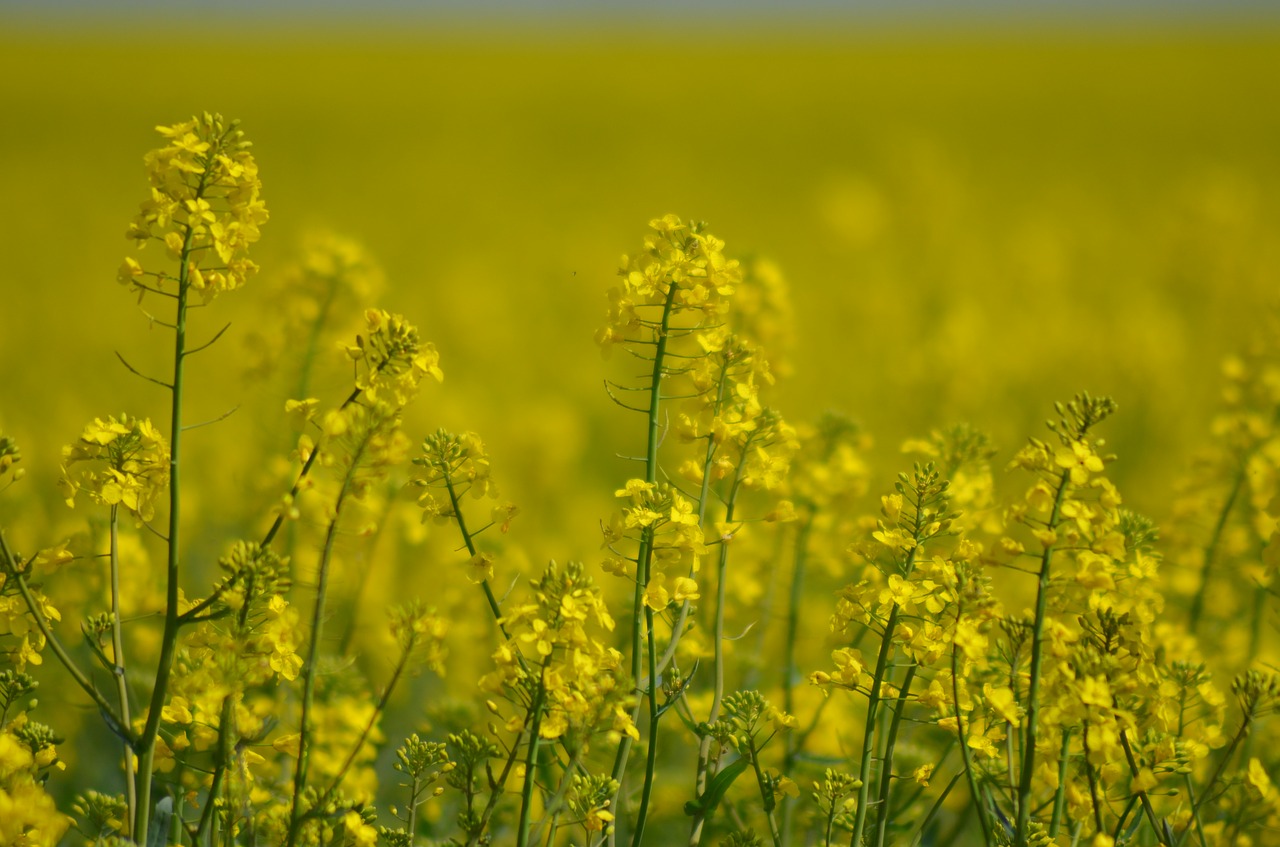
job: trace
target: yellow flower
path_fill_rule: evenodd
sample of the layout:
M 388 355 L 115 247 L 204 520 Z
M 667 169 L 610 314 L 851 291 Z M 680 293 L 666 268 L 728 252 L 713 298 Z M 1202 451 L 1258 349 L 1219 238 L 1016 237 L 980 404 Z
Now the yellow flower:
M 996 713 L 1013 727 L 1018 727 L 1020 723 L 1019 708 L 1012 691 L 1006 686 L 995 687 L 989 684 L 984 684 L 983 689 L 984 697 L 987 703 Z
M 1062 448 L 1056 451 L 1054 458 L 1055 465 L 1067 472 L 1075 485 L 1083 485 L 1087 483 L 1091 472 L 1100 472 L 1105 468 L 1102 461 L 1092 450 L 1089 445 L 1082 441 L 1072 441 L 1070 449 Z
M 1275 790 L 1270 778 L 1260 760 L 1253 756 L 1249 762 L 1246 774 L 1246 781 L 1257 794 L 1261 798 L 1265 800 L 1271 797 Z
M 493 567 L 495 559 L 493 554 L 482 552 L 475 555 L 468 560 L 466 573 L 468 580 L 475 584 L 479 584 L 493 578 Z

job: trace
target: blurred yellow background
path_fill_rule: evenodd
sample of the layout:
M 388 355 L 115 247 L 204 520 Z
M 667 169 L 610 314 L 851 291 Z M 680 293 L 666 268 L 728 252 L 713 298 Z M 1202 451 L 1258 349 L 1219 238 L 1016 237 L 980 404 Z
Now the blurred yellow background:
M 359 239 L 386 268 L 385 307 L 405 313 L 439 346 L 448 380 L 419 410 L 410 432 L 445 424 L 484 432 L 498 468 L 518 465 L 510 493 L 565 529 L 564 498 L 587 477 L 605 488 L 624 471 L 607 457 L 634 448 L 613 434 L 623 417 L 598 388 L 604 372 L 592 342 L 619 254 L 635 249 L 647 220 L 666 211 L 710 221 L 731 252 L 771 257 L 791 283 L 799 331 L 780 405 L 789 417 L 805 420 L 830 407 L 852 414 L 878 439 L 878 465 L 895 469 L 900 439 L 961 418 L 992 432 L 1007 456 L 1047 415 L 1051 402 L 1082 388 L 1114 395 L 1121 406 L 1112 441 L 1124 458 L 1116 477 L 1158 481 L 1130 496 L 1150 512 L 1208 423 L 1221 359 L 1241 344 L 1276 291 L 1280 219 L 1280 33 L 1263 29 L 875 30 L 822 36 L 717 31 L 703 20 L 671 34 L 575 31 L 529 39 L 474 30 L 398 33 L 234 29 L 118 30 L 108 37 L 17 28 L 0 37 L 0 181 L 3 191 L 2 425 L 21 439 L 38 486 L 53 481 L 57 450 L 94 414 L 161 409 L 159 392 L 129 376 L 111 354 L 162 362 L 167 346 L 114 281 L 126 223 L 146 191 L 139 157 L 156 142 L 152 127 L 207 109 L 242 118 L 260 161 L 271 219 L 255 252 L 266 279 L 281 273 L 305 232 L 322 227 Z M 196 335 L 234 321 L 219 350 L 197 364 L 189 418 L 209 418 L 238 403 L 278 409 L 238 378 L 237 357 L 253 321 L 270 320 L 253 285 L 198 318 Z M 596 543 L 589 524 L 583 538 L 541 555 L 582 556 Z M 226 426 L 266 426 L 243 411 Z

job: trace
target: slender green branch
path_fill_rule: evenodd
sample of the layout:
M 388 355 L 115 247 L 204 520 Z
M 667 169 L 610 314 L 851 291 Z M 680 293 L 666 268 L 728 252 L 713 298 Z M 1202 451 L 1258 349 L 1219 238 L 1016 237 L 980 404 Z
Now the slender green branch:
M 1233 477 L 1231 487 L 1217 518 L 1213 531 L 1204 551 L 1200 575 L 1200 583 L 1190 609 L 1188 626 L 1192 635 L 1196 634 L 1202 618 L 1207 587 L 1218 548 L 1231 512 L 1242 488 L 1246 477 L 1247 454 L 1242 459 Z
M 952 693 L 956 716 L 958 737 L 963 761 L 964 769 L 971 793 L 972 805 L 976 809 L 983 835 L 983 843 L 988 847 L 993 846 L 992 825 L 988 818 L 987 807 L 984 795 L 980 790 L 979 784 L 967 738 L 963 712 L 960 706 L 959 687 L 959 665 L 958 658 L 959 648 L 953 643 L 951 653 L 951 671 Z M 957 621 L 962 611 L 958 608 Z
M 286 845 L 292 847 L 296 844 L 303 820 L 301 804 L 308 774 L 310 715 L 313 705 L 317 665 L 325 615 L 329 572 L 338 524 L 346 498 L 350 492 L 355 474 L 367 440 L 360 443 L 347 468 L 335 504 L 334 515 L 327 529 L 318 569 L 316 594 L 304 681 L 301 709 L 298 757 L 295 767 L 290 823 Z
M 1049 832 L 1050 836 L 1056 839 L 1060 831 L 1065 807 L 1065 800 L 1069 763 L 1069 749 L 1071 733 L 1071 727 L 1065 727 L 1062 731 L 1062 737 L 1059 760 L 1058 786 L 1056 791 Z
M 1031 660 L 1022 767 L 1018 784 L 1016 837 L 1019 847 L 1026 847 L 1031 813 L 1031 794 L 1036 754 L 1036 740 L 1040 710 L 1039 695 L 1043 672 L 1043 660 L 1044 632 L 1052 562 L 1055 544 L 1044 544 L 1038 576 L 1035 615 L 1033 626 Z M 1060 519 L 1061 508 L 1070 484 L 1070 474 L 1063 469 L 1057 488 L 1054 501 L 1047 524 L 1049 531 L 1055 531 Z
M 889 614 L 877 657 L 877 662 L 868 696 L 868 705 L 864 723 L 864 735 L 858 777 L 861 782 L 858 793 L 855 821 L 850 840 L 850 847 L 861 847 L 866 822 L 871 778 L 871 763 L 874 756 L 878 711 L 880 703 L 880 690 L 886 674 L 890 654 L 893 649 L 893 635 L 899 613 L 899 607 L 895 602 Z M 914 548 L 910 555 L 914 557 Z
M 646 481 L 653 484 L 657 481 L 661 393 L 670 328 L 677 286 L 673 281 L 668 286 L 659 327 L 655 331 L 657 335 L 649 388 L 649 400 L 647 420 L 647 439 L 645 465 Z M 642 649 L 641 632 L 646 584 L 640 575 L 648 570 L 646 564 L 651 552 L 652 544 L 651 533 L 646 533 L 643 537 L 637 557 L 637 577 L 633 598 L 631 636 L 631 674 L 633 685 L 638 684 L 642 673 Z M 612 799 L 612 807 L 617 808 L 632 744 L 631 736 L 624 734 L 618 747 L 611 775 L 619 787 Z M 640 705 L 637 701 L 633 714 L 633 723 L 638 717 Z M 610 844 L 614 843 L 615 835 L 610 834 Z M 649 684 L 656 685 L 656 679 Z
M 918 667 L 913 663 L 908 669 L 901 686 L 896 708 L 893 712 L 893 716 L 885 742 L 885 747 L 881 767 L 882 773 L 879 797 L 880 814 L 877 820 L 876 847 L 884 847 L 888 825 L 892 783 L 895 746 L 902 718 L 908 703 L 910 689 Z
M 1 532 L 0 535 L 0 553 L 3 557 L 5 573 L 17 586 L 27 608 L 46 643 L 72 678 L 97 706 L 109 728 L 131 746 L 136 744 L 137 738 L 130 726 L 122 721 L 104 695 L 98 691 L 86 674 L 81 670 L 53 632 L 40 606 L 31 592 L 23 572 L 19 567 Z
M 649 679 L 647 698 L 649 709 L 648 731 L 649 735 L 645 774 L 643 783 L 641 799 L 633 832 L 632 847 L 640 847 L 642 840 L 656 769 L 658 724 L 660 716 L 657 700 L 658 684 L 653 610 L 646 605 L 645 614 L 648 653 Z
M 533 795 L 536 780 L 537 760 L 539 749 L 539 738 L 543 704 L 545 700 L 546 690 L 540 673 L 538 676 L 537 689 L 531 709 L 532 718 L 522 790 L 516 847 L 527 847 L 530 833 Z
M 1168 845 L 1164 833 L 1164 829 L 1157 820 L 1153 807 L 1145 790 L 1139 790 L 1137 794 L 1149 823 L 1155 833 L 1158 842 L 1162 845 Z M 1120 739 L 1131 773 L 1135 777 L 1139 775 L 1140 766 L 1134 753 L 1126 731 L 1121 730 Z
M 478 554 L 474 541 L 474 537 L 468 530 L 459 497 L 457 493 L 450 474 L 446 468 L 443 475 L 456 523 L 468 552 L 473 557 Z M 511 638 L 502 620 L 502 615 L 499 603 L 487 579 L 480 583 L 484 593 L 491 612 L 505 640 L 509 642 Z
M 170 384 L 171 394 L 169 500 L 169 527 L 167 536 L 166 589 L 165 615 L 160 654 L 146 720 L 138 742 L 139 764 L 137 778 L 137 811 L 133 831 L 137 840 L 146 844 L 152 838 L 149 829 L 156 743 L 179 635 L 181 490 L 184 376 L 186 355 L 188 298 L 190 291 L 189 267 L 194 233 L 192 227 L 186 225 L 179 257 L 178 280 L 174 330 L 173 376 Z M 202 198 L 204 194 L 206 173 L 201 176 L 195 197 Z

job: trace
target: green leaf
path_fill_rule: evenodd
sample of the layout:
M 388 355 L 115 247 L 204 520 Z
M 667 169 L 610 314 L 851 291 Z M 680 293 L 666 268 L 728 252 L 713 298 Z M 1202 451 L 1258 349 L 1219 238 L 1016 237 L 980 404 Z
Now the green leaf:
M 685 802 L 684 810 L 688 816 L 696 816 L 701 812 L 704 818 L 709 818 L 735 780 L 747 769 L 749 762 L 745 757 L 739 757 L 729 764 L 720 769 L 708 785 L 702 796 L 698 800 Z

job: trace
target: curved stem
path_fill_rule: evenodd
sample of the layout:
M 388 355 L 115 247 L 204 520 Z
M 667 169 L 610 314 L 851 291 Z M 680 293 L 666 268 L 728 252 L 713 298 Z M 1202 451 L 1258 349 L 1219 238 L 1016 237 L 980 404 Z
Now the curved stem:
M 46 643 L 72 678 L 96 705 L 111 730 L 132 745 L 136 744 L 137 738 L 129 726 L 121 721 L 114 708 L 79 667 L 56 637 L 28 585 L 24 574 L 19 568 L 4 538 L 0 532 L 0 556 L 2 556 L 5 575 L 13 580 L 17 586 L 27 608 Z

